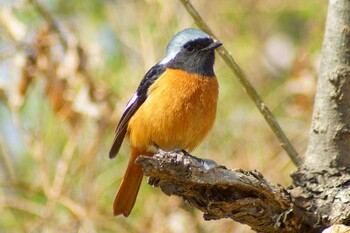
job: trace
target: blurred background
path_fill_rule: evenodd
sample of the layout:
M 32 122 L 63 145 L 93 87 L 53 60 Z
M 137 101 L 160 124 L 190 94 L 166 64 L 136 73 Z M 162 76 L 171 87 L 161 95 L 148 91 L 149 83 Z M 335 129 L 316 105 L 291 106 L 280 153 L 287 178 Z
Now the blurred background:
M 0 0 L 0 216 L 0 232 L 153 232 L 158 233 L 205 232 L 252 232 L 248 227 L 228 219 L 207 222 L 202 219 L 202 213 L 186 205 L 179 197 L 167 197 L 159 189 L 150 187 L 144 180 L 133 212 L 128 218 L 112 216 L 112 204 L 127 165 L 129 151 L 125 142 L 117 159 L 109 160 L 108 155 L 116 125 L 128 100 L 132 96 L 145 72 L 163 57 L 167 43 L 176 32 L 188 27 L 195 27 L 194 23 L 179 1 L 153 0 L 70 0 Z M 302 156 L 306 149 L 322 43 L 327 4 L 326 0 L 242 0 L 230 1 L 192 0 L 194 5 L 224 45 L 232 54 L 275 115 L 288 137 Z M 289 174 L 296 169 L 252 102 L 221 58 L 217 56 L 215 68 L 220 84 L 220 90 L 217 119 L 214 128 L 205 141 L 192 153 L 196 156 L 213 159 L 229 168 L 256 169 L 274 184 L 290 185 L 291 180 Z

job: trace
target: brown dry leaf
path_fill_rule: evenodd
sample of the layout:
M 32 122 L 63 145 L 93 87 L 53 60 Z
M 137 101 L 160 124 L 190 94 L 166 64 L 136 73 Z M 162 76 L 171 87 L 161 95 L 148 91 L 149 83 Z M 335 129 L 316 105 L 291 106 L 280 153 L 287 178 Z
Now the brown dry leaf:
M 75 94 L 72 87 L 75 76 L 74 74 L 78 63 L 74 45 L 70 46 L 68 50 L 64 51 L 63 50 L 55 31 L 54 33 L 46 23 L 45 25 L 38 30 L 34 43 L 34 47 L 37 55 L 37 62 L 36 64 L 41 73 L 46 79 L 46 87 L 45 92 L 49 102 L 57 116 L 64 121 L 67 121 L 71 126 L 75 126 L 81 116 L 74 110 L 72 106 L 72 99 Z
M 37 60 L 36 55 L 33 51 L 28 51 L 25 55 L 25 60 L 24 65 L 21 69 L 21 76 L 19 85 L 18 90 L 21 97 L 23 97 L 25 96 L 30 85 L 35 77 L 36 69 L 36 64 Z
M 34 48 L 36 51 L 38 55 L 38 57 L 43 56 L 45 57 L 46 56 L 50 53 L 50 47 L 52 46 L 53 38 L 53 37 L 50 32 L 49 26 L 46 24 L 45 24 L 41 27 L 40 27 L 36 35 L 36 37 L 34 43 Z
M 5 89 L 1 82 L 0 83 L 0 100 L 2 100 L 6 99 L 6 94 Z

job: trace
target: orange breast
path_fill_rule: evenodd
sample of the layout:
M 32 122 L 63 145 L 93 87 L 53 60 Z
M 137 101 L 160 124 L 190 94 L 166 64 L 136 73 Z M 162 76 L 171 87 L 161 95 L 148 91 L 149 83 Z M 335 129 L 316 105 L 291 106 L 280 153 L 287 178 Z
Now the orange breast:
M 128 126 L 128 135 L 131 146 L 142 150 L 148 150 L 154 143 L 164 150 L 183 149 L 191 151 L 201 142 L 212 128 L 216 115 L 217 102 L 218 96 L 218 83 L 216 77 L 205 77 L 194 74 L 189 74 L 183 71 L 172 69 L 167 69 L 162 76 L 158 78 L 149 90 L 147 99 L 130 120 Z

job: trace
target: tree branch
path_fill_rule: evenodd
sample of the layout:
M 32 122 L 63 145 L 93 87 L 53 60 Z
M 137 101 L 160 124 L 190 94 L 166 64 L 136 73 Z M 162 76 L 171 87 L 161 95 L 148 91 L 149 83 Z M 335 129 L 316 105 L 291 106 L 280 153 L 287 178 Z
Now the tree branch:
M 312 124 L 307 151 L 305 157 L 305 164 L 309 167 L 313 167 L 317 170 L 325 169 L 326 170 L 330 167 L 347 167 L 350 171 L 350 161 L 349 157 L 350 147 L 350 70 L 350 0 L 336 0 L 329 3 L 325 32 L 322 50 L 322 56 L 313 113 Z
M 226 50 L 224 46 L 220 46 L 217 50 L 219 54 L 238 79 L 243 88 L 255 104 L 258 109 L 262 114 L 264 118 L 269 125 L 275 135 L 278 139 L 282 148 L 285 150 L 292 161 L 295 165 L 299 166 L 302 162 L 295 149 L 288 139 L 278 123 L 276 119 L 272 113 L 254 88 L 245 74 L 235 61 L 230 53 Z M 180 0 L 188 12 L 192 17 L 196 23 L 199 28 L 206 32 L 214 38 L 218 39 L 217 38 L 209 27 L 190 2 L 189 0 Z
M 322 52 L 322 56 L 315 100 L 312 123 L 307 151 L 305 155 L 305 164 L 299 168 L 297 172 L 292 175 L 294 188 L 291 192 L 291 194 L 296 211 L 295 214 L 302 216 L 308 224 L 314 228 L 342 223 L 350 226 L 350 161 L 349 157 L 350 149 L 350 32 L 350 0 L 335 0 L 329 2 Z
M 148 183 L 161 189 L 165 194 L 180 196 L 187 202 L 194 207 L 204 212 L 204 220 L 213 220 L 223 218 L 230 218 L 241 223 L 249 225 L 254 230 L 258 232 L 300 232 L 303 226 L 293 214 L 291 202 L 289 195 L 283 187 L 271 185 L 258 171 L 230 170 L 223 166 L 217 164 L 211 160 L 204 160 L 188 155 L 183 155 L 182 153 L 166 152 L 161 152 L 152 157 L 140 156 L 136 162 L 143 167 L 146 176 L 150 176 Z

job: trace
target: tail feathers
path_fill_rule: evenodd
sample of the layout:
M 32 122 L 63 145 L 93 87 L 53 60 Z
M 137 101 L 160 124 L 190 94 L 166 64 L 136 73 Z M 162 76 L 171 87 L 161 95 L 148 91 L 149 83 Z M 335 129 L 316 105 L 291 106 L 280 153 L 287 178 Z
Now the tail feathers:
M 126 217 L 129 215 L 135 203 L 136 199 L 140 186 L 143 177 L 143 173 L 142 168 L 138 165 L 134 163 L 136 158 L 138 154 L 134 153 L 132 151 L 128 166 L 122 182 L 115 199 L 113 207 L 114 213 L 115 216 L 121 214 L 122 214 Z

